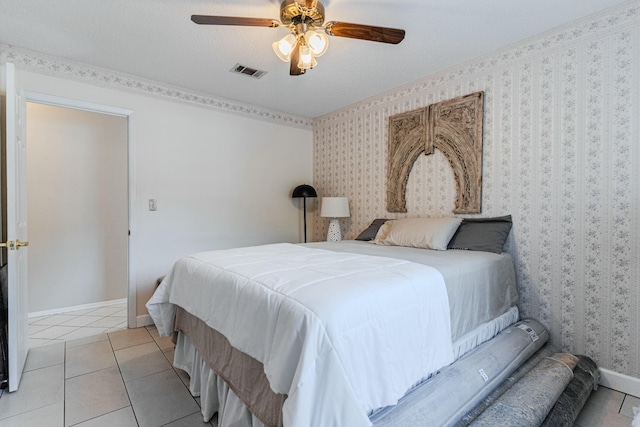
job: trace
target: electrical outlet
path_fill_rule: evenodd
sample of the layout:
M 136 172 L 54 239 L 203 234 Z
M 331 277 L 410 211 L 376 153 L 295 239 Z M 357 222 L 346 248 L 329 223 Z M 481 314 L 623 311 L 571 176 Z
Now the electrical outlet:
M 157 203 L 156 199 L 149 199 L 149 211 L 157 211 Z

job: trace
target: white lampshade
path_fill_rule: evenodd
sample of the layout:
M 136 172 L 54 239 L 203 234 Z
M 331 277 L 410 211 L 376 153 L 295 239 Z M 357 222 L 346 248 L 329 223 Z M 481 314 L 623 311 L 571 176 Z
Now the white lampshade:
M 347 197 L 322 197 L 321 214 L 320 212 L 321 217 L 328 217 L 332 218 L 330 221 L 327 234 L 327 241 L 340 241 L 342 238 L 339 222 L 337 218 L 342 217 L 349 217 L 350 215 L 348 199 Z
M 350 215 L 348 197 L 323 197 L 321 207 L 321 217 L 330 217 L 334 218 L 343 217 L 349 217 Z

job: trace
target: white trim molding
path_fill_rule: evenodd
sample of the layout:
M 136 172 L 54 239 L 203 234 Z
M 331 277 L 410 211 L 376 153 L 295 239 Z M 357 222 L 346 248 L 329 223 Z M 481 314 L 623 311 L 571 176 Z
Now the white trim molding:
M 136 218 L 135 214 L 136 192 L 136 164 L 135 160 L 136 152 L 134 111 L 127 109 L 88 102 L 33 92 L 27 92 L 27 101 L 50 105 L 65 108 L 69 108 L 123 117 L 127 119 L 128 187 L 128 225 L 129 229 L 127 266 L 128 272 L 128 306 L 127 323 L 130 328 L 136 327 L 136 301 L 137 296 L 136 273 L 135 245 L 136 241 Z M 0 54 L 2 46 L 0 44 Z
M 312 129 L 312 119 L 295 116 L 236 101 L 187 90 L 182 88 L 146 79 L 61 58 L 0 43 L 0 65 L 10 62 L 15 64 L 17 68 L 50 76 L 84 82 L 97 86 L 137 93 L 198 106 L 269 122 L 302 129 Z
M 141 315 L 137 316 L 137 327 L 142 327 L 147 326 L 154 325 L 154 323 L 150 315 L 148 314 L 144 314 L 146 315 Z
M 601 375 L 599 384 L 601 385 L 633 396 L 640 397 L 640 379 L 623 374 L 618 373 L 604 368 L 599 368 L 600 373 Z

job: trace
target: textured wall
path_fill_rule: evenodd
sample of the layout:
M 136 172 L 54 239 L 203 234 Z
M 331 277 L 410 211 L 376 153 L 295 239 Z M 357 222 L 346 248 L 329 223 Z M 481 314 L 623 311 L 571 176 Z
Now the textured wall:
M 374 217 L 399 217 L 385 211 L 385 179 L 387 127 L 388 116 L 480 90 L 485 91 L 482 216 L 513 214 L 514 227 L 507 249 L 515 257 L 523 315 L 541 320 L 551 331 L 553 343 L 566 351 L 592 356 L 600 366 L 640 378 L 640 4 L 633 1 L 462 65 L 314 120 L 314 184 L 320 196 L 348 196 L 353 217 L 342 221 L 345 238 L 354 238 Z M 407 191 L 408 216 L 450 215 L 454 205 L 455 187 L 452 171 L 442 152 L 432 156 L 422 156 L 414 165 Z M 327 229 L 326 218 L 315 219 L 315 240 L 322 240 Z

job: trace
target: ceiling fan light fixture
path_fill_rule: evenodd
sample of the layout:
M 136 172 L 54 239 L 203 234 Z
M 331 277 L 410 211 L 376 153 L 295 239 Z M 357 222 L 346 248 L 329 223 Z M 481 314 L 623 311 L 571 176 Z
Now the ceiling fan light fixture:
M 316 31 L 312 30 L 308 30 L 304 35 L 305 40 L 311 51 L 315 57 L 320 57 L 327 51 L 329 42 L 328 36 L 323 32 Z
M 280 40 L 271 44 L 276 55 L 284 62 L 289 62 L 289 75 L 298 76 L 317 65 L 316 58 L 321 56 L 328 50 L 328 36 L 332 36 L 394 44 L 400 43 L 405 38 L 405 31 L 401 29 L 382 27 L 337 21 L 325 22 L 325 10 L 321 0 L 282 0 L 280 7 L 280 20 L 240 16 L 192 15 L 191 20 L 195 23 L 201 25 L 220 25 L 254 27 L 268 27 L 272 28 L 285 27 L 289 29 L 290 33 Z
M 308 45 L 301 45 L 299 49 L 299 55 L 298 68 L 305 70 L 311 68 L 316 67 L 317 63 L 312 52 Z
M 272 44 L 273 49 L 276 54 L 282 61 L 286 62 L 290 61 L 292 53 L 297 43 L 297 38 L 292 32 L 286 36 L 281 39 L 282 40 L 277 41 Z

